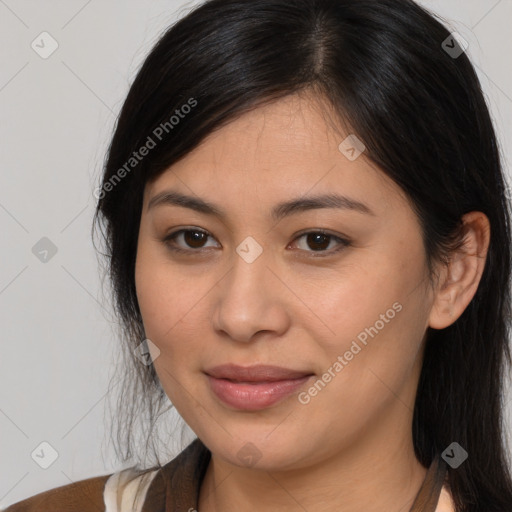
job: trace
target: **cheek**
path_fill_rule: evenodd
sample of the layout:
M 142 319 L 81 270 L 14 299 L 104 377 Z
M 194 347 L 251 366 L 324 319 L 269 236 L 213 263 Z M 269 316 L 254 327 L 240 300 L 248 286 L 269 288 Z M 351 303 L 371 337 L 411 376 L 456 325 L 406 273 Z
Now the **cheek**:
M 421 357 L 420 349 L 424 331 L 423 324 L 425 317 L 419 295 L 404 301 L 395 301 L 390 308 L 375 306 L 375 313 L 369 317 L 366 326 L 353 325 L 353 335 L 342 340 L 338 345 L 337 350 L 331 350 L 330 364 L 336 361 L 340 362 L 337 356 L 342 356 L 340 370 L 332 388 L 332 394 L 338 396 L 348 409 L 354 407 L 364 417 L 369 414 L 374 414 L 386 404 L 393 403 L 398 395 L 405 404 L 413 404 L 412 397 L 406 389 L 414 368 L 420 363 Z
M 162 254 L 161 250 L 148 244 L 140 247 L 135 268 L 135 278 L 138 302 L 142 317 L 146 336 L 159 348 L 160 354 L 154 363 L 157 372 L 163 368 L 177 374 L 186 368 L 194 365 L 198 358 L 197 354 L 202 352 L 202 345 L 208 338 L 207 333 L 200 331 L 204 326 L 204 318 L 208 318 L 205 308 L 207 304 L 205 297 L 211 287 L 205 278 L 197 275 L 195 279 L 181 267 L 174 265 Z
M 332 355 L 342 354 L 350 349 L 352 341 L 358 339 L 363 342 L 369 337 L 368 330 L 377 322 L 378 332 L 388 330 L 388 322 L 393 322 L 396 312 L 392 305 L 400 299 L 401 279 L 399 274 L 389 272 L 383 267 L 381 259 L 380 266 L 362 261 L 356 264 L 344 267 L 342 272 L 337 273 L 327 281 L 321 289 L 308 290 L 308 302 L 314 305 L 314 310 L 322 322 L 315 321 L 326 334 L 323 338 L 323 344 L 326 351 Z M 383 314 L 385 319 L 380 319 Z
M 185 297 L 187 288 L 183 286 L 178 275 L 174 275 L 171 268 L 163 262 L 156 252 L 142 243 L 138 251 L 135 269 L 135 280 L 138 302 L 142 317 L 146 335 L 150 339 L 160 347 L 168 344 L 168 340 L 172 338 L 180 321 L 186 315 L 185 304 L 188 302 Z
M 428 315 L 428 302 L 425 292 L 425 274 L 424 257 L 420 244 L 409 247 L 407 253 L 411 258 L 404 259 L 404 253 L 392 247 L 370 253 L 338 276 L 336 284 L 331 281 L 321 301 L 319 293 L 314 303 L 320 305 L 321 317 L 330 332 L 320 343 L 327 358 L 324 362 L 326 371 L 338 361 L 338 356 L 342 356 L 342 371 L 339 364 L 333 389 L 358 387 L 355 393 L 361 398 L 375 395 L 376 387 L 385 389 L 376 376 L 372 374 L 371 369 L 393 388 L 399 386 L 415 362 L 424 332 Z
M 318 378 L 326 384 L 320 382 L 305 390 L 307 395 L 302 395 L 302 404 L 310 398 L 310 412 L 314 411 L 323 425 L 337 424 L 347 437 L 357 437 L 359 431 L 366 425 L 378 422 L 378 418 L 388 410 L 399 410 L 401 414 L 413 409 L 414 399 L 411 376 L 415 375 L 414 368 L 419 364 L 421 335 L 415 320 L 417 313 L 411 305 L 405 306 L 397 301 L 394 308 L 379 307 L 377 303 L 371 305 L 376 313 L 383 313 L 383 319 L 373 314 L 368 316 L 367 324 L 361 328 L 361 322 L 352 321 L 348 329 L 354 334 L 345 335 L 340 323 L 338 342 L 324 348 L 327 359 Z

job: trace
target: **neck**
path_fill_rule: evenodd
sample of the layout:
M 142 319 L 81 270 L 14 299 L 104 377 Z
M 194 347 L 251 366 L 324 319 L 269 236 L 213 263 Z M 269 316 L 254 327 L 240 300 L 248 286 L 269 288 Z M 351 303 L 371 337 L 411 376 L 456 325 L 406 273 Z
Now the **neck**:
M 265 471 L 252 468 L 240 468 L 213 454 L 201 487 L 199 501 L 199 512 L 224 512 L 229 509 L 241 512 L 254 512 L 264 510 L 273 510 L 284 512 L 302 510 L 310 512 L 361 512 L 379 512 L 384 511 L 408 512 L 425 478 L 426 470 L 415 458 L 410 428 L 397 428 L 396 417 L 391 414 L 387 426 L 380 422 L 349 448 L 341 450 L 328 459 L 314 465 L 288 471 Z M 390 421 L 394 416 L 395 422 Z

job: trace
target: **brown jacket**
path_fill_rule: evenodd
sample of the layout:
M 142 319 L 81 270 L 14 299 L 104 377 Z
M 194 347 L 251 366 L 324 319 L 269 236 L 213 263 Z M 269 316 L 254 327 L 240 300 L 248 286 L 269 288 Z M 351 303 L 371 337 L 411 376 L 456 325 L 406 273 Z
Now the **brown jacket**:
M 139 506 L 125 501 L 121 504 L 122 495 L 117 486 L 112 486 L 115 474 L 107 475 L 88 479 L 53 489 L 36 495 L 8 507 L 5 512 L 178 512 L 197 511 L 200 485 L 206 471 L 211 455 L 209 451 L 197 438 L 174 459 L 160 469 L 145 473 L 147 480 L 146 491 Z M 445 507 L 448 502 L 440 499 L 446 472 L 446 463 L 438 455 L 429 468 L 424 482 L 409 512 L 438 512 L 451 511 L 451 507 Z M 443 488 L 444 500 L 448 496 Z M 141 471 L 137 475 L 144 475 Z M 106 484 L 110 478 L 110 485 Z

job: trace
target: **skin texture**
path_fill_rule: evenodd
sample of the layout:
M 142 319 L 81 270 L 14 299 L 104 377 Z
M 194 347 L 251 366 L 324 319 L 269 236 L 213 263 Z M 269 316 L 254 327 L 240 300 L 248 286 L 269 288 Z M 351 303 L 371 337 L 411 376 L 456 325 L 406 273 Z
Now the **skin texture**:
M 337 148 L 348 134 L 337 129 L 321 100 L 304 94 L 290 96 L 247 113 L 207 137 L 201 145 L 146 186 L 140 227 L 135 279 L 146 335 L 161 351 L 153 363 L 166 393 L 186 422 L 213 453 L 201 490 L 199 505 L 201 512 L 218 511 L 397 511 L 407 512 L 427 472 L 414 457 L 411 428 L 414 404 L 427 326 L 441 329 L 453 323 L 463 312 L 476 291 L 483 270 L 489 239 L 488 219 L 479 211 L 466 214 L 466 244 L 448 267 L 439 267 L 436 285 L 430 286 L 419 222 L 402 190 L 362 155 L 352 162 Z M 280 402 L 260 411 L 240 411 L 223 404 L 211 391 L 204 369 L 231 362 L 243 366 L 270 364 L 316 374 L 300 391 L 306 391 L 348 350 L 361 332 L 374 325 L 397 302 L 401 307 L 358 352 L 307 404 L 300 403 L 296 393 Z M 367 204 L 373 215 L 347 209 L 322 208 L 296 213 L 277 222 L 269 218 L 273 205 L 294 198 L 335 192 Z M 225 219 L 181 207 L 161 204 L 148 210 L 149 201 L 158 193 L 170 189 L 201 198 L 225 210 Z M 179 236 L 173 242 L 190 253 L 173 253 L 165 236 L 184 228 L 206 230 L 209 236 L 194 244 L 194 238 Z M 235 250 L 250 235 L 264 251 L 250 264 Z M 322 230 L 351 241 L 344 247 L 335 238 L 309 239 L 300 232 Z M 244 446 L 253 456 L 245 460 L 237 455 Z

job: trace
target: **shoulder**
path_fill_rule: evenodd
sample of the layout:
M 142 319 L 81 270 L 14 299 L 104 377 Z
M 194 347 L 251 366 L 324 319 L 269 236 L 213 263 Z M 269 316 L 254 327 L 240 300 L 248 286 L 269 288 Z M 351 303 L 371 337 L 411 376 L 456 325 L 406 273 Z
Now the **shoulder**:
M 139 470 L 132 467 L 112 474 L 91 478 L 45 491 L 14 504 L 3 510 L 7 512 L 96 512 L 100 511 L 111 512 L 135 512 L 140 510 L 150 484 L 158 472 L 157 470 Z
M 159 473 L 159 469 L 139 470 L 134 468 L 130 468 L 111 475 L 105 485 L 104 498 L 105 512 L 140 512 L 147 496 L 149 488 L 155 477 Z
M 51 512 L 55 511 L 64 512 L 96 512 L 104 509 L 104 500 L 103 496 L 106 483 L 112 475 L 105 475 L 79 481 L 74 483 L 55 488 L 35 495 L 24 500 L 11 505 L 5 509 L 5 512 Z
M 445 484 L 442 488 L 436 508 L 434 512 L 455 512 L 455 506 L 448 488 Z
M 91 478 L 46 491 L 9 506 L 3 511 L 11 512 L 141 512 L 143 507 L 148 510 L 165 509 L 167 499 L 177 493 L 190 499 L 196 496 L 199 483 L 208 464 L 210 452 L 197 438 L 175 458 L 163 467 L 158 466 L 147 469 L 132 467 L 107 475 Z

